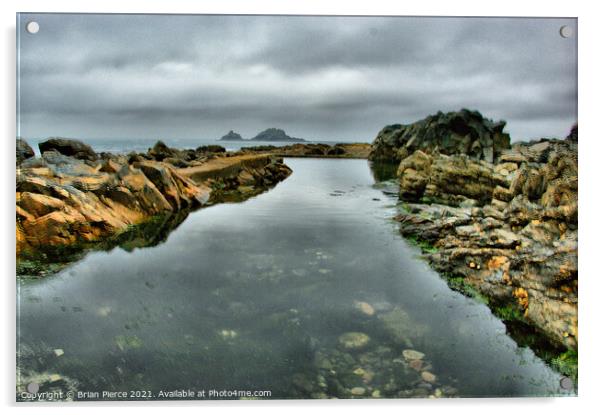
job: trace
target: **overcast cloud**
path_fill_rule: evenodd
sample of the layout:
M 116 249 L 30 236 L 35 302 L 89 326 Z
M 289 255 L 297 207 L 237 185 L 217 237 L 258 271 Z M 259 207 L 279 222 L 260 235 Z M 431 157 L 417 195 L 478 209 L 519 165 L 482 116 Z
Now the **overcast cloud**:
M 383 126 L 394 123 L 408 123 L 440 110 L 476 109 L 491 119 L 505 119 L 513 140 L 566 135 L 577 118 L 577 67 L 576 38 L 563 39 L 558 33 L 561 25 L 570 25 L 576 33 L 576 19 L 414 18 L 368 17 L 91 15 L 20 15 L 20 136 L 29 137 L 67 136 L 85 138 L 169 137 L 178 138 L 218 138 L 232 128 L 247 138 L 268 127 L 281 127 L 290 135 L 310 139 L 350 141 L 371 141 Z M 37 35 L 26 34 L 24 24 L 32 19 L 41 24 Z

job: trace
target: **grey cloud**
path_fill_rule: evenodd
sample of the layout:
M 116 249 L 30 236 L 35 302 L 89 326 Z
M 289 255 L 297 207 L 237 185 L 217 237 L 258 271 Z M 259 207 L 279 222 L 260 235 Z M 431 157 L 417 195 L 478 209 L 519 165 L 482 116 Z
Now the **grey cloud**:
M 42 30 L 34 36 L 21 32 L 20 69 L 21 135 L 26 136 L 74 135 L 95 137 L 154 136 L 160 131 L 175 137 L 214 138 L 233 128 L 249 135 L 268 126 L 280 126 L 295 136 L 327 140 L 371 140 L 385 124 L 414 121 L 438 110 L 455 110 L 466 107 L 480 110 L 487 117 L 508 120 L 507 129 L 515 139 L 564 135 L 576 119 L 576 39 L 562 39 L 557 33 L 561 24 L 577 25 L 573 19 L 443 18 L 251 16 L 67 15 L 21 15 L 22 21 L 39 20 Z

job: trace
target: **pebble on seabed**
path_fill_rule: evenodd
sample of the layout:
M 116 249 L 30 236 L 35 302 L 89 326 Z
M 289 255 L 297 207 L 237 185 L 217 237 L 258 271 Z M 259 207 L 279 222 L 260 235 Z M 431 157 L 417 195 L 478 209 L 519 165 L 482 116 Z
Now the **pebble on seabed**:
M 421 352 L 415 350 L 409 349 L 405 349 L 402 353 L 405 359 L 409 361 L 414 360 L 421 360 L 424 358 L 425 354 Z
M 426 382 L 433 383 L 436 381 L 436 376 L 430 372 L 426 371 L 425 371 L 421 373 L 421 375 L 422 379 Z
M 374 309 L 369 303 L 361 301 L 359 301 L 355 303 L 355 306 L 359 311 L 368 316 L 372 316 L 376 313 Z
M 355 387 L 351 389 L 351 391 L 352 395 L 356 396 L 360 396 L 365 394 L 365 388 L 361 387 Z
M 370 338 L 367 334 L 358 332 L 347 332 L 339 337 L 339 343 L 346 349 L 358 349 L 362 348 L 368 344 L 370 340 Z

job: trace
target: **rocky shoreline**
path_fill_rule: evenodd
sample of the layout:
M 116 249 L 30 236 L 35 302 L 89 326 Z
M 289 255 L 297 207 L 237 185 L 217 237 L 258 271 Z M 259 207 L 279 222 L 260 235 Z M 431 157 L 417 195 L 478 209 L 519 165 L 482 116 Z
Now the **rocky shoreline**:
M 413 124 L 388 126 L 380 132 L 374 143 L 370 159 L 398 164 L 397 171 L 401 209 L 397 217 L 402 235 L 419 245 L 430 264 L 445 277 L 451 287 L 487 301 L 494 312 L 507 321 L 513 320 L 525 324 L 541 334 L 552 344 L 566 351 L 563 358 L 576 360 L 578 341 L 577 309 L 578 301 L 577 237 L 578 215 L 577 126 L 573 127 L 567 139 L 548 139 L 511 145 L 507 134 L 503 133 L 504 122 L 495 123 L 482 117 L 480 113 L 464 110 L 459 112 L 434 115 Z
M 285 157 L 332 158 L 342 158 L 365 159 L 369 157 L 372 147 L 370 143 L 338 143 L 333 145 L 314 143 L 299 143 L 285 146 L 275 146 L 269 145 L 259 146 L 243 147 L 240 151 L 246 153 L 269 153 L 278 156 Z
M 146 153 L 119 155 L 105 153 L 97 154 L 87 145 L 77 140 L 51 139 L 39 144 L 42 157 L 36 158 L 33 151 L 24 140 L 17 140 L 16 230 L 17 267 L 33 258 L 44 256 L 46 251 L 73 250 L 115 238 L 149 222 L 179 224 L 190 210 L 225 200 L 242 200 L 263 191 L 288 177 L 292 172 L 281 158 L 268 154 L 232 154 L 224 152 L 221 146 L 207 146 L 192 150 L 173 150 L 160 141 Z

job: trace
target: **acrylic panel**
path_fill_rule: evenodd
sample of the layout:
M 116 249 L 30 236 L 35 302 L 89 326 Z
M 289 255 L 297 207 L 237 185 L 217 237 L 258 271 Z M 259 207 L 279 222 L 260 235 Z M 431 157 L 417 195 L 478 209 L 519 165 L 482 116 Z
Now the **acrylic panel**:
M 577 18 L 551 18 L 352 16 L 48 14 L 17 14 L 17 128 L 16 155 L 17 401 L 270 399 L 345 399 L 576 396 L 578 387 L 577 150 Z

